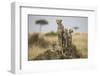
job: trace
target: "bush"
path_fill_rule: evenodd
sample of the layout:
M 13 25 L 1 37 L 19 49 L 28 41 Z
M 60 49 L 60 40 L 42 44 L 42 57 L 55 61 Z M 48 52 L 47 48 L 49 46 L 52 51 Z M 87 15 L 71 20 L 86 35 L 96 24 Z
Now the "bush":
M 44 35 L 46 36 L 57 36 L 57 32 L 52 32 L 54 31 L 50 32 L 49 32 Z
M 34 44 L 41 47 L 47 47 L 49 44 L 49 42 L 45 40 L 43 36 L 38 33 L 33 33 L 33 34 L 29 36 L 28 42 L 29 46 L 33 45 Z

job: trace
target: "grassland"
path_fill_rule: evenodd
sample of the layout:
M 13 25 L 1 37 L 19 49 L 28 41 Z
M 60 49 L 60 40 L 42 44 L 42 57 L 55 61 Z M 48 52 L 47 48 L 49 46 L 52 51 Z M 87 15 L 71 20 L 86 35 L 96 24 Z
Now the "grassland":
M 77 48 L 77 52 L 81 57 L 82 58 L 87 58 L 88 56 L 88 34 L 86 33 L 74 33 L 73 36 L 73 43 L 76 47 Z
M 43 34 L 33 33 L 29 33 L 28 46 L 29 44 L 28 49 L 28 60 L 32 60 L 33 59 L 39 55 L 45 52 L 50 46 L 51 45 L 55 43 L 56 41 L 57 43 L 57 35 L 53 33 L 53 35 L 45 34 L 41 33 Z M 76 46 L 77 50 L 77 54 L 81 56 L 81 58 L 87 58 L 88 56 L 88 43 L 87 45 L 88 41 L 87 37 L 88 39 L 88 34 L 86 33 L 73 33 L 72 38 L 73 36 L 73 44 Z

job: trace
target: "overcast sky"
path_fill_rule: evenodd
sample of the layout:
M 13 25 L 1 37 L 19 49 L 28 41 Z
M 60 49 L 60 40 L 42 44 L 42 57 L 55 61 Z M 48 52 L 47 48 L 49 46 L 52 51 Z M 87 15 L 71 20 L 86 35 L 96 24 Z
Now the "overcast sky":
M 62 19 L 63 21 L 62 22 L 65 28 L 67 27 L 72 28 L 76 26 L 80 27 L 78 28 L 80 29 L 76 31 L 83 32 L 88 32 L 88 18 L 86 17 L 80 17 L 66 16 L 67 17 L 59 16 L 49 16 L 35 15 L 28 15 L 28 28 L 29 32 L 40 32 L 40 26 L 36 24 L 35 23 L 36 20 L 44 19 L 48 21 L 48 24 L 43 26 L 42 27 L 41 33 L 42 32 L 48 32 L 53 31 L 57 31 L 57 28 L 56 19 Z

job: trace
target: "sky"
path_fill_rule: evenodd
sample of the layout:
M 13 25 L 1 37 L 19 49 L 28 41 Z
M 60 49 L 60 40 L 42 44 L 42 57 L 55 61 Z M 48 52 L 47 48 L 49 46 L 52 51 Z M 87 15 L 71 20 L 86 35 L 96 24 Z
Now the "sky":
M 86 17 L 70 16 L 54 16 L 40 15 L 28 15 L 28 30 L 29 34 L 31 32 L 40 32 L 40 25 L 39 24 L 35 24 L 35 21 L 38 20 L 43 19 L 49 22 L 48 23 L 48 24 L 42 26 L 41 31 L 42 32 L 51 32 L 52 31 L 56 32 L 57 30 L 57 26 L 56 19 L 62 19 L 62 22 L 65 28 L 72 28 L 77 26 L 78 28 L 79 26 L 79 29 L 74 31 L 83 32 L 88 32 L 88 18 Z

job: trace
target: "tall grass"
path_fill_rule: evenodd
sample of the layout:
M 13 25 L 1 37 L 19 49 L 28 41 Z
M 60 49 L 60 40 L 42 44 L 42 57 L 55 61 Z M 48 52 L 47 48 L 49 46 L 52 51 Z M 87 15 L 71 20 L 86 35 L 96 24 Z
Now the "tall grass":
M 88 34 L 86 33 L 74 33 L 73 36 L 73 43 L 76 47 L 77 48 L 77 52 L 80 56 L 82 58 L 87 58 L 88 56 Z
M 57 32 L 52 32 L 54 31 L 45 33 L 45 36 L 57 36 Z
M 36 57 L 44 53 L 44 51 L 45 53 L 47 49 L 48 51 L 49 46 L 55 43 L 56 41 L 57 43 L 57 34 L 53 34 L 49 32 L 49 33 L 44 34 L 42 33 L 29 33 L 28 44 L 29 45 L 28 50 L 28 60 L 32 60 Z M 73 33 L 72 38 L 73 36 L 73 41 L 72 39 L 73 45 L 75 45 L 77 49 L 77 54 L 82 58 L 87 58 L 88 56 L 88 39 L 87 41 L 88 37 L 88 34 L 86 33 Z

